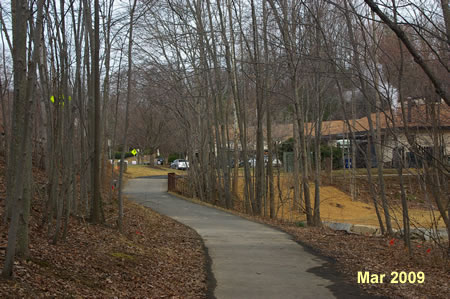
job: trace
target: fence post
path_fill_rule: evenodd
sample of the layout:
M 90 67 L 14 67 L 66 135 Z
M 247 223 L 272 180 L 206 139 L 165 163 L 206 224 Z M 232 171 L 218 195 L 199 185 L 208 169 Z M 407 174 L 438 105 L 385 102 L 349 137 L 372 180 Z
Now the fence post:
M 168 173 L 168 191 L 174 191 L 175 189 L 175 178 L 176 174 L 174 173 Z

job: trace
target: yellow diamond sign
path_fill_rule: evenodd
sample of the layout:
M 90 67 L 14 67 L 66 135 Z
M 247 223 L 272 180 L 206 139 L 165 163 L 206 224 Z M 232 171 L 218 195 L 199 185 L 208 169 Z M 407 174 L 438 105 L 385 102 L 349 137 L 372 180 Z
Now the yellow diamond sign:
M 130 152 L 135 156 L 136 156 L 137 152 L 136 149 L 134 149 Z

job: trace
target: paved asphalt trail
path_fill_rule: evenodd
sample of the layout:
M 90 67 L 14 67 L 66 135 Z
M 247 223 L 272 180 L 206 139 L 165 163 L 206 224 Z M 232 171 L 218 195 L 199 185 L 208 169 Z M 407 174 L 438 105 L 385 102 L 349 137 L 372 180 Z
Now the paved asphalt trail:
M 212 262 L 211 268 L 214 277 L 210 277 L 210 282 L 215 280 L 216 287 L 212 290 L 216 298 L 316 298 L 358 298 L 367 296 L 360 293 L 359 289 L 351 285 L 335 272 L 331 262 L 315 254 L 293 241 L 289 235 L 266 225 L 253 222 L 216 209 L 200 205 L 178 198 L 167 193 L 167 180 L 160 178 L 130 179 L 124 191 L 129 198 L 160 213 L 168 216 L 196 230 L 203 239 Z

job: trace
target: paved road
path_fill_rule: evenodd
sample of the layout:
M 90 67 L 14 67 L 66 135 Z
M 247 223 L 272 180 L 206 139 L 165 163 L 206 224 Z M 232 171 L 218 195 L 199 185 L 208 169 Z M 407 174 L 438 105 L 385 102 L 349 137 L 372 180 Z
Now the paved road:
M 252 222 L 225 212 L 186 201 L 166 193 L 168 181 L 160 178 L 151 179 L 150 178 L 129 180 L 125 192 L 129 198 L 195 229 L 203 239 L 212 262 L 211 270 L 214 277 L 209 277 L 215 287 L 211 290 L 216 298 L 316 298 L 358 298 L 363 296 L 357 288 L 351 285 L 336 273 L 330 261 L 320 257 L 293 241 L 289 235 L 265 225 Z

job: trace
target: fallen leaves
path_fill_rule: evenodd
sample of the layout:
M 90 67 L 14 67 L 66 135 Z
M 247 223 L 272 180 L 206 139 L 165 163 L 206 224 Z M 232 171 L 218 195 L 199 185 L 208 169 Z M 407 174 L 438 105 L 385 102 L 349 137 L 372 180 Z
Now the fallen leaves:
M 346 276 L 350 282 L 356 283 L 357 271 L 370 271 L 371 273 L 386 274 L 386 282 L 382 284 L 360 284 L 359 286 L 371 294 L 396 298 L 448 298 L 450 275 L 450 261 L 443 258 L 444 251 L 437 247 L 432 249 L 430 243 L 412 244 L 413 255 L 409 255 L 401 240 L 350 234 L 339 232 L 330 233 L 330 228 L 301 228 L 290 224 L 258 219 L 259 220 L 278 227 L 290 234 L 299 242 L 311 247 L 316 251 L 335 260 L 337 264 L 336 268 Z M 391 278 L 390 274 L 395 271 L 400 272 L 425 272 L 425 281 L 422 285 L 417 283 L 393 284 L 389 283 Z
M 206 298 L 206 282 L 205 257 L 201 238 L 195 231 L 175 221 L 129 201 L 125 201 L 124 233 L 120 235 L 116 227 L 117 203 L 105 203 L 105 217 L 108 221 L 103 225 L 93 225 L 80 218 L 71 218 L 69 224 L 69 232 L 66 240 L 52 245 L 45 230 L 38 226 L 42 211 L 42 199 L 36 197 L 33 201 L 32 215 L 30 225 L 30 259 L 16 261 L 14 278 L 10 280 L 0 280 L 0 298 L 17 297 L 52 297 L 137 298 Z M 0 161 L 0 198 L 4 195 L 3 161 Z M 42 171 L 34 170 L 36 184 L 44 184 L 46 179 Z M 0 244 L 6 244 L 7 226 L 0 224 Z M 0 264 L 4 261 L 5 250 L 0 252 Z M 2 201 L 0 211 L 3 215 L 4 205 Z M 110 187 L 106 183 L 105 192 L 109 192 Z

